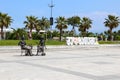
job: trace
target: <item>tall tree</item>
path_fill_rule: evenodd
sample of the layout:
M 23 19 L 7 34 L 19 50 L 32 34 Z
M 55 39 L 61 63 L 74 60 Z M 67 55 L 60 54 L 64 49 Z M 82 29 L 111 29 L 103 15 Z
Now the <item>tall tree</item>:
M 0 11 L 0 22 L 1 34 L 1 39 L 4 39 L 4 34 L 3 29 L 4 27 L 7 28 L 11 25 L 12 21 L 12 20 L 11 16 L 7 16 L 9 15 L 5 13 L 1 13 Z
M 28 20 L 24 21 L 25 27 L 29 29 L 30 30 L 29 33 L 29 39 L 32 39 L 32 31 L 38 24 L 38 17 L 32 16 L 26 16 L 26 19 Z
M 40 24 L 41 22 L 41 26 L 43 26 L 44 30 L 46 30 L 50 28 L 50 22 L 47 18 L 43 17 L 42 18 Z
M 46 35 L 45 38 L 47 38 L 47 31 L 50 27 L 50 22 L 47 18 L 43 17 L 39 20 L 39 24 L 36 29 L 39 30 L 45 30 Z
M 110 15 L 108 15 L 108 18 L 105 18 L 105 22 L 104 23 L 106 27 L 109 27 L 110 39 L 111 41 L 112 39 L 112 30 L 117 27 L 119 26 L 120 22 L 120 20 L 118 16 Z
M 14 29 L 16 28 L 10 28 L 13 29 L 12 38 L 13 39 L 17 39 L 18 40 L 24 37 L 25 38 L 27 38 L 27 34 L 24 28 L 20 29 L 22 28 Z
M 78 27 L 79 23 L 80 25 L 80 20 L 81 20 L 79 16 L 75 16 L 71 17 L 67 19 L 68 23 L 68 25 L 71 25 L 72 27 L 73 35 L 75 35 L 75 27 Z
M 83 17 L 79 26 L 79 29 L 77 30 L 81 31 L 81 34 L 85 37 L 88 31 L 87 31 L 90 27 L 91 29 L 92 20 L 86 17 Z
M 65 17 L 58 16 L 60 17 L 56 18 L 56 22 L 54 23 L 57 23 L 56 28 L 60 30 L 60 42 L 61 40 L 63 29 L 67 29 L 67 22 L 65 18 Z

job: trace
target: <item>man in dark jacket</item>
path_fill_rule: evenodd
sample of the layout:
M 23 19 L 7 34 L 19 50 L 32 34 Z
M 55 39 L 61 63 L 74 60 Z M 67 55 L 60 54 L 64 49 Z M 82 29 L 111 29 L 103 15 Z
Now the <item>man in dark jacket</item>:
M 45 42 L 44 38 L 41 37 L 39 42 L 40 46 L 45 46 Z
M 42 54 L 40 55 L 45 56 L 44 49 L 45 45 L 45 41 L 43 37 L 41 37 L 39 43 L 39 45 L 37 47 L 37 54 L 36 54 L 37 56 L 39 52 L 42 52 Z
M 21 49 L 26 50 L 26 51 L 25 55 L 27 56 L 29 56 L 27 55 L 32 56 L 32 50 L 31 52 L 32 46 L 26 46 L 26 41 L 25 43 L 24 39 L 23 37 L 21 41 L 19 41 L 18 45 L 22 46 L 21 47 Z

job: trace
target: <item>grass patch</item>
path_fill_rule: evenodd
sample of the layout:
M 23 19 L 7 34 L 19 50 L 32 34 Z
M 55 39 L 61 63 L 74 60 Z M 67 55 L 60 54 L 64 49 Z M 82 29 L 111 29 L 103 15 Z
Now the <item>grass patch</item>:
M 4 46 L 8 45 L 12 46 L 13 45 L 18 45 L 19 40 L 0 40 L 0 46 Z
M 19 41 L 21 40 L 0 40 L 0 46 L 17 46 Z M 61 41 L 60 43 L 60 41 L 52 40 L 47 40 L 46 43 L 46 45 L 65 45 L 67 43 L 65 41 Z M 25 40 L 28 45 L 37 45 L 39 42 L 39 40 Z
M 19 41 L 21 40 L 0 40 L 0 46 L 17 46 Z M 46 45 L 66 45 L 66 42 L 64 41 L 51 40 L 47 40 L 46 43 Z M 99 44 L 120 44 L 120 41 L 99 41 Z M 37 45 L 39 42 L 39 40 L 25 40 L 28 45 Z
M 46 45 L 65 45 L 67 43 L 65 41 L 61 41 L 53 40 L 47 40 L 46 43 Z
M 99 44 L 120 44 L 120 41 L 99 41 Z

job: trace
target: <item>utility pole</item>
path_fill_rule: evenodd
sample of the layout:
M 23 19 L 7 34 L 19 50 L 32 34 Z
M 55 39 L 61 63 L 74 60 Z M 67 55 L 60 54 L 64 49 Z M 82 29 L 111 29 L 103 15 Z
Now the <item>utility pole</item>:
M 54 0 L 51 0 L 51 4 L 49 4 L 49 6 L 51 10 L 50 22 L 51 28 L 51 40 L 52 38 L 52 29 L 53 21 L 52 10 L 54 6 L 53 1 Z

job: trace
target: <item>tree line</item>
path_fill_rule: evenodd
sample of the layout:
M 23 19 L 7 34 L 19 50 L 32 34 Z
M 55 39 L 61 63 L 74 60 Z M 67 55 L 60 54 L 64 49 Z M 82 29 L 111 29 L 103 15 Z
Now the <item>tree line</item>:
M 17 28 L 19 29 L 12 28 L 10 29 L 14 29 L 13 30 L 12 34 L 11 32 L 7 32 L 6 35 L 7 35 L 6 38 L 3 37 L 4 33 L 3 29 L 4 27 L 7 28 L 11 25 L 13 21 L 12 17 L 5 13 L 0 12 L 0 21 L 1 35 L 1 39 L 19 39 L 21 39 L 19 38 L 23 36 L 27 38 L 25 39 L 38 39 L 39 37 L 44 35 L 46 39 L 52 37 L 52 38 L 57 36 L 61 42 L 62 38 L 63 37 L 70 36 L 80 36 L 85 37 L 93 36 L 103 39 L 101 40 L 105 39 L 106 36 L 108 40 L 113 40 L 113 36 L 115 40 L 119 40 L 120 38 L 119 33 L 120 35 L 120 30 L 113 32 L 113 29 L 118 27 L 120 23 L 120 21 L 119 16 L 112 15 L 108 15 L 108 16 L 103 23 L 104 25 L 106 25 L 104 26 L 109 28 L 108 31 L 104 31 L 104 32 L 99 34 L 97 33 L 89 32 L 89 30 L 92 26 L 93 22 L 92 23 L 93 19 L 92 21 L 89 17 L 84 17 L 82 18 L 78 16 L 74 16 L 67 18 L 63 17 L 65 16 L 60 16 L 55 19 L 54 22 L 56 24 L 55 27 L 57 30 L 55 30 L 52 32 L 50 28 L 51 28 L 50 20 L 48 18 L 44 17 L 43 16 L 40 20 L 38 17 L 34 16 L 26 16 L 26 20 L 24 21 L 23 22 L 24 26 L 25 24 L 24 28 Z M 41 30 L 45 30 L 46 34 L 43 34 L 39 31 Z M 65 31 L 70 27 L 72 26 L 72 30 L 68 31 Z M 75 26 L 78 29 L 79 33 L 78 35 L 76 33 L 76 31 Z M 32 32 L 34 30 L 37 32 Z

